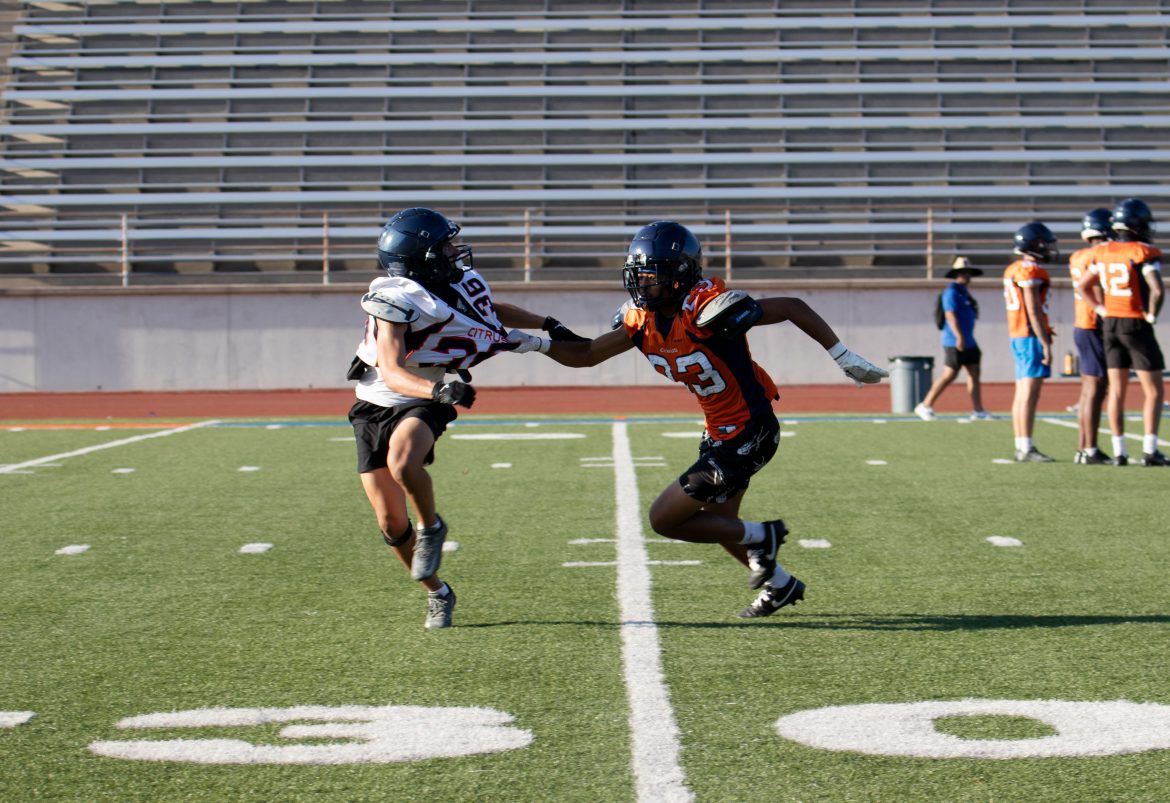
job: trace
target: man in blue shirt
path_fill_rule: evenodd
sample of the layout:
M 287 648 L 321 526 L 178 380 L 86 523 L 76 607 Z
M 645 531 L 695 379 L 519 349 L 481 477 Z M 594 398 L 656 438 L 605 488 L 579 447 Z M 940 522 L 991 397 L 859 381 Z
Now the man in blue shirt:
M 990 420 L 991 416 L 983 407 L 981 396 L 981 352 L 974 335 L 975 322 L 978 316 L 978 304 L 967 289 L 972 277 L 982 275 L 982 270 L 972 266 L 966 257 L 957 257 L 945 277 L 954 280 L 942 291 L 940 304 L 943 313 L 941 343 L 945 354 L 943 372 L 929 390 L 923 401 L 913 410 L 922 420 L 930 421 L 935 419 L 933 405 L 942 393 L 956 378 L 961 368 L 967 368 L 967 386 L 972 402 L 971 421 Z

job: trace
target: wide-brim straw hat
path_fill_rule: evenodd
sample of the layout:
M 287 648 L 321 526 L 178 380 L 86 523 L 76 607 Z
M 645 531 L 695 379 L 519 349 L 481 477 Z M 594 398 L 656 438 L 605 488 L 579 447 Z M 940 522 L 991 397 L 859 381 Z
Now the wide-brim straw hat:
M 972 266 L 968 258 L 960 256 L 955 258 L 950 269 L 945 276 L 949 279 L 954 278 L 961 272 L 967 273 L 973 277 L 983 275 L 983 270 Z

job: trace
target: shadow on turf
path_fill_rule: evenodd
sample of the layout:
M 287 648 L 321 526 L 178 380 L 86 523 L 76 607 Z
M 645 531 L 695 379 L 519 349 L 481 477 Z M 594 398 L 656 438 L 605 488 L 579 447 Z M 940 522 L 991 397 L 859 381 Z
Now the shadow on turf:
M 1061 615 L 1032 616 L 1028 615 L 941 615 L 919 614 L 878 615 L 870 614 L 824 614 L 798 615 L 781 615 L 762 620 L 744 621 L 678 622 L 660 621 L 649 623 L 636 622 L 630 624 L 652 624 L 659 628 L 687 628 L 692 629 L 757 627 L 771 625 L 792 628 L 835 630 L 918 631 L 940 632 L 1009 629 L 1072 627 L 1133 624 L 1170 624 L 1170 615 L 1095 615 L 1083 616 Z M 460 624 L 460 629 L 475 628 L 542 625 L 613 626 L 614 622 L 511 620 L 507 621 Z
M 903 631 L 924 631 L 937 632 L 1070 627 L 1134 624 L 1170 624 L 1170 615 L 1051 615 L 905 614 L 812 614 L 808 615 L 774 616 L 762 622 L 686 623 L 658 623 L 658 627 L 735 627 L 756 626 L 766 623 L 792 628 L 843 630 Z

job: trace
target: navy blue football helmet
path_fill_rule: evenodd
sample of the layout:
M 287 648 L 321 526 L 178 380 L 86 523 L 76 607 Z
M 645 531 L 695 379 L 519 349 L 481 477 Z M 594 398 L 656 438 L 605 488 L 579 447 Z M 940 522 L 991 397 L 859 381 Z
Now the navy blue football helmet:
M 1082 221 L 1081 239 L 1088 242 L 1092 239 L 1112 239 L 1112 214 L 1108 208 L 1096 208 L 1085 214 Z
M 426 208 L 416 207 L 400 211 L 385 224 L 378 241 L 378 257 L 381 267 L 391 276 L 400 276 L 412 279 L 424 285 L 448 285 L 460 281 L 464 270 L 471 267 L 472 255 L 470 246 L 461 247 L 456 254 L 448 254 L 446 246 L 459 234 L 461 228 L 441 214 Z
M 1055 236 L 1047 226 L 1039 222 L 1032 222 L 1020 227 L 1014 235 L 1014 253 L 1031 257 L 1037 261 L 1045 263 L 1053 261 L 1059 254 Z
M 684 226 L 672 221 L 656 221 L 641 228 L 630 243 L 623 271 L 623 284 L 636 306 L 651 310 L 683 297 L 702 277 L 701 261 L 702 257 L 701 245 L 693 233 Z M 659 285 L 665 288 L 659 295 L 647 296 L 645 290 Z
M 1149 242 L 1154 230 L 1154 221 L 1152 213 L 1147 204 L 1140 199 L 1130 198 L 1118 203 L 1112 214 L 1112 230 L 1126 239 L 1144 242 Z

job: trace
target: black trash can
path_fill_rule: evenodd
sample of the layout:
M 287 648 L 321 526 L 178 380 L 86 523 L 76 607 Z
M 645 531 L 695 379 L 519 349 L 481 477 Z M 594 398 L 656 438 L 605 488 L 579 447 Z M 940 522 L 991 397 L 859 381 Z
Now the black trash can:
M 891 409 L 893 413 L 911 413 L 916 405 L 924 399 L 932 384 L 933 364 L 935 358 L 924 356 L 897 356 L 890 358 L 890 367 Z

